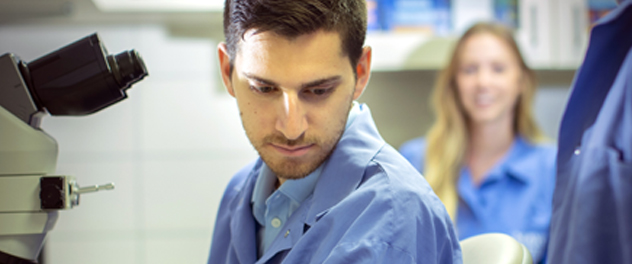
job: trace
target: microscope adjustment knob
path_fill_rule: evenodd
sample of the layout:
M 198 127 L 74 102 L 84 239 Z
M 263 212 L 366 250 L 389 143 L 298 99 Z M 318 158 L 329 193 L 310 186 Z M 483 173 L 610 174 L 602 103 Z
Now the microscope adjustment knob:
M 65 182 L 63 177 L 42 177 L 40 180 L 40 193 L 41 209 L 65 209 L 65 197 L 64 182 Z

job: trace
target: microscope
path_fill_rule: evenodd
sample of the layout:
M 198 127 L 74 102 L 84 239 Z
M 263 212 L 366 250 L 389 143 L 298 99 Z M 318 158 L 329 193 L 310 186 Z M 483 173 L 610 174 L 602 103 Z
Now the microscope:
M 148 74 L 142 58 L 135 50 L 129 50 L 110 56 L 96 33 L 95 33 L 28 63 L 24 62 L 10 52 L 0 56 L 0 264 L 12 264 L 35 263 L 45 241 L 46 235 L 55 225 L 59 210 L 71 209 L 79 204 L 80 194 L 115 188 L 113 184 L 79 187 L 74 177 L 65 175 L 54 175 L 56 167 L 58 148 L 56 141 L 40 128 L 40 122 L 44 114 L 80 116 L 94 113 L 111 105 L 127 97 L 126 91 L 133 84 L 143 79 Z

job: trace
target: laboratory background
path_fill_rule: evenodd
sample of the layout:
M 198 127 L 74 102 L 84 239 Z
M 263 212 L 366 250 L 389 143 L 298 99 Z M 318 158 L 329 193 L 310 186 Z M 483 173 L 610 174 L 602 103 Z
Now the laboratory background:
M 56 226 L 49 234 L 39 262 L 44 264 L 105 263 L 137 264 L 156 263 L 206 263 L 216 214 L 223 191 L 232 175 L 257 157 L 242 128 L 236 102 L 223 88 L 217 67 L 217 44 L 223 40 L 222 17 L 223 0 L 0 0 L 0 54 L 11 52 L 28 62 L 96 32 L 110 54 L 133 49 L 141 54 L 150 75 L 127 90 L 128 98 L 95 114 L 79 117 L 45 116 L 40 127 L 58 141 L 59 151 L 56 174 L 75 176 L 80 184 L 87 185 L 115 182 L 115 190 L 82 195 L 79 207 L 60 212 Z M 537 120 L 551 141 L 556 141 L 559 125 L 573 78 L 586 50 L 591 24 L 617 5 L 614 0 L 368 0 L 369 28 L 366 44 L 373 47 L 372 75 L 368 87 L 359 100 L 369 105 L 379 130 L 386 141 L 397 149 L 406 140 L 425 134 L 433 118 L 428 98 L 439 70 L 446 64 L 454 42 L 464 30 L 477 21 L 497 21 L 513 28 L 522 53 L 528 64 L 536 71 L 539 82 L 534 109 Z

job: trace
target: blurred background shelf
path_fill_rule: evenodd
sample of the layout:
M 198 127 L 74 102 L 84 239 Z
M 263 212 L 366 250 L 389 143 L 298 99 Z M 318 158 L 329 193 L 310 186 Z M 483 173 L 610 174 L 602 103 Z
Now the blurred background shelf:
M 370 0 L 378 10 L 368 13 L 377 17 L 369 20 L 377 25 L 369 26 L 370 30 L 367 43 L 374 47 L 374 70 L 379 71 L 420 70 L 441 69 L 449 58 L 454 44 L 460 35 L 470 26 L 478 21 L 493 21 L 506 25 L 514 30 L 516 39 L 528 65 L 535 69 L 544 70 L 575 70 L 583 59 L 583 53 L 587 44 L 590 21 L 589 17 L 590 13 L 588 2 L 584 0 L 451 0 Z M 432 19 L 410 19 L 415 15 L 415 11 L 419 16 L 426 15 Z M 378 9 L 383 7 L 386 11 Z M 444 15 L 449 11 L 449 16 Z
M 368 0 L 369 7 L 373 6 L 374 10 L 369 10 L 369 32 L 366 43 L 373 47 L 373 71 L 429 70 L 442 68 L 450 55 L 454 42 L 465 29 L 477 21 L 497 21 L 515 29 L 515 37 L 528 64 L 537 70 L 574 70 L 580 64 L 587 44 L 590 24 L 596 11 L 591 9 L 590 2 L 606 2 L 615 0 L 453 0 Z M 7 24 L 39 23 L 73 25 L 84 24 L 160 24 L 169 29 L 171 35 L 176 36 L 223 40 L 222 17 L 223 0 L 1 0 L 0 5 L 0 23 Z

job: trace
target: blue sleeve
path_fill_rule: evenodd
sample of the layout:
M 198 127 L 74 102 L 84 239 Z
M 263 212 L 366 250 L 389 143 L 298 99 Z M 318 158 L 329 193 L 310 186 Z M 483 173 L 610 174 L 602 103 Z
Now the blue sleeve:
M 231 205 L 234 199 L 243 187 L 250 173 L 260 160 L 257 160 L 244 167 L 232 177 L 224 192 L 216 217 L 214 229 L 211 241 L 211 245 L 207 263 L 228 263 L 232 257 L 230 249 L 231 245 L 231 231 L 229 227 L 230 221 L 233 216 L 234 209 Z

